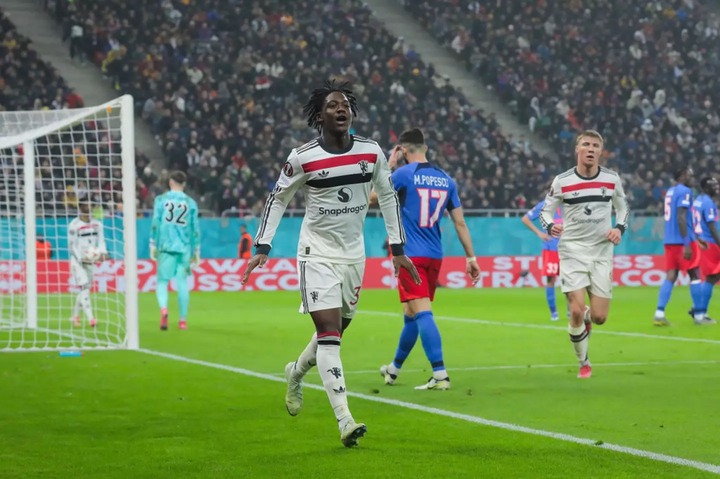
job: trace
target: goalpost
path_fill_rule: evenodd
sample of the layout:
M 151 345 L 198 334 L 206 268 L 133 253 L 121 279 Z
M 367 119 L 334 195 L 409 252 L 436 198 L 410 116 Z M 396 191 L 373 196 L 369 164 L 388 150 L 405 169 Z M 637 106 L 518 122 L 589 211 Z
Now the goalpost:
M 101 105 L 82 109 L 0 112 L 0 351 L 138 348 L 136 205 L 133 98 L 126 95 Z M 68 226 L 84 205 L 90 206 L 90 215 L 102 223 L 109 259 L 92 266 L 91 307 L 97 323 L 93 326 L 80 308 L 81 323 L 73 323 L 79 289 L 73 282 L 68 244 Z M 52 253 L 47 257 L 47 241 Z

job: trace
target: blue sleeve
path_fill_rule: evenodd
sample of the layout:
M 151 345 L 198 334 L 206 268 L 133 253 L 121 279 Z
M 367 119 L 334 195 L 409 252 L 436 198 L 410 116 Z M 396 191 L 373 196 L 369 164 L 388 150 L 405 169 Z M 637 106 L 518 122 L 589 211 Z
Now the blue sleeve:
M 677 207 L 682 208 L 687 208 L 689 209 L 692 205 L 693 200 L 692 196 L 692 192 L 688 187 L 683 187 L 678 197 L 677 203 Z
M 530 220 L 534 221 L 538 219 L 542 210 L 544 205 L 544 201 L 540 201 L 540 202 L 536 204 L 533 208 L 526 213 L 526 215 Z
M 718 220 L 718 215 L 717 208 L 714 202 L 708 201 L 703 205 L 702 214 L 703 218 L 706 223 L 716 223 Z
M 406 175 L 403 167 L 394 172 L 391 176 L 392 182 L 395 189 L 397 191 L 406 187 Z
M 450 179 L 450 184 L 449 197 L 447 205 L 447 209 L 450 211 L 454 209 L 462 206 L 459 196 L 456 184 L 454 180 Z

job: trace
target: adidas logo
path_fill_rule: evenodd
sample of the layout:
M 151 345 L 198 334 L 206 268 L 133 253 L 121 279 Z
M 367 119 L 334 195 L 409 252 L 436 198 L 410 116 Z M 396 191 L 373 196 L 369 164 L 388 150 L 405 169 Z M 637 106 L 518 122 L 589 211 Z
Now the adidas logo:
M 324 178 L 328 176 L 330 171 L 324 170 L 317 174 L 322 178 Z
M 337 389 L 333 388 L 333 391 L 338 394 L 342 394 L 346 392 L 346 389 L 342 386 L 341 386 Z

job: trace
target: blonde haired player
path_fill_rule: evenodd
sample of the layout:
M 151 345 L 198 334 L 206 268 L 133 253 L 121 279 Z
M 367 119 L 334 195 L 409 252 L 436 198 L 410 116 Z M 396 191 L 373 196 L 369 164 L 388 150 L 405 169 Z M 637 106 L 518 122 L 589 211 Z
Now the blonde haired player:
M 72 220 L 68 227 L 68 246 L 70 257 L 71 283 L 80 289 L 77 295 L 72 318 L 73 325 L 79 327 L 82 323 L 80 317 L 81 310 L 83 311 L 90 326 L 95 328 L 97 321 L 92 310 L 90 295 L 93 282 L 93 265 L 108 258 L 102 223 L 90 217 L 90 206 L 86 203 L 80 203 L 78 217 Z
M 606 321 L 612 296 L 613 268 L 613 246 L 618 245 L 628 225 L 629 209 L 620 177 L 617 173 L 598 165 L 604 144 L 603 136 L 595 130 L 586 130 L 577 136 L 575 150 L 577 166 L 555 177 L 540 216 L 543 227 L 551 236 L 559 238 L 560 276 L 562 292 L 567 295 L 571 315 L 569 327 L 570 338 L 580 365 L 579 378 L 591 378 L 592 370 L 588 355 L 588 344 L 592 323 L 600 325 Z M 563 224 L 554 224 L 554 216 L 559 206 L 562 210 Z M 616 226 L 612 227 L 612 211 L 614 205 L 616 213 Z M 586 290 L 589 296 L 590 306 L 586 307 L 585 298 Z

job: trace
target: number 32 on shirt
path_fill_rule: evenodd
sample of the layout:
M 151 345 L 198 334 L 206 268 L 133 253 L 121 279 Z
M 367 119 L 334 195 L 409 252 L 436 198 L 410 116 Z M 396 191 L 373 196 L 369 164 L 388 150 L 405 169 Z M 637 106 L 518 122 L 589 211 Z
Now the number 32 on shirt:
M 175 224 L 181 226 L 186 226 L 187 222 L 186 223 L 185 217 L 189 209 L 186 203 L 182 202 L 177 202 L 169 201 L 164 204 L 165 212 L 163 219 L 165 222 Z

